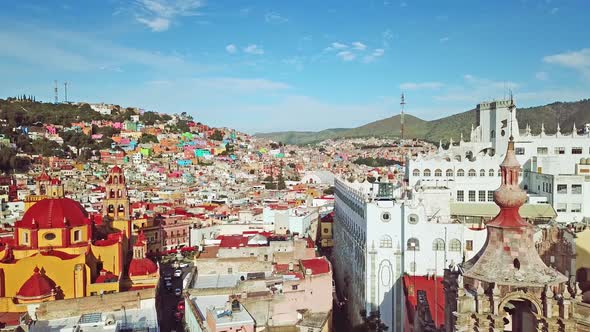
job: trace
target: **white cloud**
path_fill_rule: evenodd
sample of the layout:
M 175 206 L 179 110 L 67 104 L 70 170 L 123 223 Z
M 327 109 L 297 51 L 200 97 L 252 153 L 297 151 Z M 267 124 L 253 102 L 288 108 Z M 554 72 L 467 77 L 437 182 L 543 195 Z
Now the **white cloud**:
M 351 43 L 352 47 L 356 50 L 361 50 L 361 51 L 366 49 L 367 47 L 366 45 L 361 42 L 357 42 L 359 41 Z
M 89 35 L 65 30 L 55 30 L 41 27 L 37 28 L 22 24 L 13 24 L 11 29 L 0 29 L 0 43 L 14 46 L 9 48 L 0 48 L 0 55 L 16 59 L 42 68 L 66 71 L 87 71 L 100 70 L 123 71 L 125 65 L 134 64 L 167 71 L 203 71 L 206 67 L 186 62 L 183 56 L 176 54 L 165 54 L 117 45 L 109 41 L 97 39 Z
M 538 80 L 544 81 L 548 80 L 548 74 L 546 72 L 540 71 L 542 72 L 538 72 L 535 74 L 535 78 Z
M 152 31 L 157 32 L 161 32 L 167 30 L 170 26 L 170 20 L 165 18 L 157 17 L 156 17 L 152 19 L 148 19 L 140 17 L 139 18 L 138 16 L 137 21 L 149 27 Z
M 462 102 L 468 107 L 472 107 L 467 105 L 472 104 L 474 105 L 485 100 L 491 100 L 505 98 L 508 96 L 509 90 L 517 90 L 520 88 L 520 84 L 509 81 L 496 81 L 484 78 L 477 77 L 470 74 L 465 74 L 463 77 L 464 83 L 460 85 L 450 86 L 445 86 L 444 93 L 433 97 L 434 100 L 440 102 Z
M 363 56 L 363 61 L 364 63 L 368 63 L 372 62 L 378 58 L 384 55 L 385 50 L 380 48 L 376 49 L 371 53 L 371 54 L 364 57 Z
M 445 43 L 449 41 L 450 39 L 450 37 L 446 36 L 439 39 L 440 44 L 441 43 Z
M 348 45 L 337 42 L 333 42 L 331 45 L 331 48 L 336 49 L 343 49 L 348 48 Z
M 288 19 L 282 16 L 278 13 L 274 12 L 270 12 L 265 15 L 265 21 L 268 23 L 284 23 L 288 22 Z
M 580 72 L 588 78 L 590 78 L 590 48 L 586 48 L 578 51 L 574 51 L 557 54 L 543 57 L 543 61 L 550 64 L 557 65 L 573 69 Z
M 237 52 L 237 48 L 234 44 L 230 44 L 225 47 L 225 48 L 228 53 L 233 54 Z
M 356 57 L 356 55 L 349 51 L 341 51 L 337 53 L 337 56 L 341 58 L 342 60 L 347 62 L 350 61 L 354 60 Z
M 198 0 L 136 0 L 134 4 L 135 17 L 138 22 L 145 25 L 155 32 L 160 32 L 169 29 L 172 22 L 177 17 L 198 15 L 197 10 L 204 6 L 204 1 Z
M 250 44 L 243 49 L 244 52 L 249 54 L 260 55 L 264 54 L 264 50 L 260 47 L 259 47 L 255 44 Z
M 412 82 L 407 82 L 400 85 L 400 89 L 403 90 L 410 90 L 431 89 L 438 89 L 443 88 L 444 84 L 440 82 L 418 82 L 420 83 Z
M 272 81 L 267 79 L 257 78 L 251 79 L 227 77 L 215 77 L 211 78 L 196 78 L 189 81 L 194 85 L 199 87 L 222 92 L 223 90 L 244 93 L 263 91 L 273 91 L 289 89 L 290 87 L 287 83 Z

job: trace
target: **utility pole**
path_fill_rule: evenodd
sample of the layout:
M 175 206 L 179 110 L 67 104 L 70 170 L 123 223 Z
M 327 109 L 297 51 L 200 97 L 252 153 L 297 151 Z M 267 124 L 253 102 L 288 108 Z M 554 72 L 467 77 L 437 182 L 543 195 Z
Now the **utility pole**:
M 58 102 L 58 87 L 57 80 L 55 80 L 54 83 L 55 84 L 54 91 L 54 104 L 57 104 Z
M 401 107 L 400 126 L 401 141 L 402 140 L 404 139 L 404 108 L 406 103 L 405 102 L 405 97 L 403 92 L 402 91 L 401 97 L 401 101 L 400 103 Z

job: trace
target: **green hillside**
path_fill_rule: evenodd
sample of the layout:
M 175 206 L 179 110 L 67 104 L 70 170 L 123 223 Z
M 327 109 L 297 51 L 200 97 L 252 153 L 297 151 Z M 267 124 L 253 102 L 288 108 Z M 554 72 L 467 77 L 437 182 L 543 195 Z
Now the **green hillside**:
M 570 133 L 575 122 L 580 129 L 584 124 L 590 123 L 590 98 L 581 101 L 571 102 L 558 102 L 542 106 L 517 109 L 517 116 L 521 130 L 525 129 L 527 124 L 531 126 L 533 133 L 539 133 L 543 122 L 547 133 L 555 132 L 558 119 L 563 133 Z M 318 132 L 281 132 L 262 134 L 256 134 L 256 136 L 268 138 L 290 144 L 304 144 L 315 143 L 330 138 L 359 137 L 398 137 L 400 132 L 400 115 L 377 121 L 353 129 L 329 129 Z M 440 140 L 447 141 L 451 138 L 455 141 L 459 140 L 462 132 L 465 140 L 469 140 L 471 125 L 475 124 L 476 118 L 475 110 L 471 110 L 431 121 L 422 120 L 407 113 L 405 117 L 405 137 L 421 139 L 436 143 Z

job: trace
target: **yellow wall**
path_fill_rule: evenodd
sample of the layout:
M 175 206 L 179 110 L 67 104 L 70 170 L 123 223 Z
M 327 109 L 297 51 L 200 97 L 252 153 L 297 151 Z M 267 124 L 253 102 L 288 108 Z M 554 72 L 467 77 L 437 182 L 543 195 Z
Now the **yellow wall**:
M 77 264 L 85 264 L 85 258 L 83 254 L 69 260 L 63 260 L 57 257 L 51 256 L 36 255 L 30 257 L 24 258 L 13 263 L 9 264 L 0 263 L 0 268 L 4 270 L 4 277 L 5 297 L 13 298 L 17 293 L 22 285 L 33 275 L 35 267 L 45 270 L 46 275 L 56 283 L 60 287 L 64 294 L 65 298 L 72 298 L 74 294 L 74 269 Z
M 39 229 L 38 232 L 38 246 L 41 247 L 49 247 L 47 246 L 59 247 L 63 245 L 62 233 L 61 229 Z M 55 237 L 53 240 L 49 240 L 45 239 L 45 235 L 51 233 L 55 235 Z
M 94 256 L 95 257 L 103 262 L 103 268 L 113 273 L 118 276 L 122 273 L 120 269 L 121 263 L 120 258 L 122 257 L 119 251 L 120 243 L 113 244 L 115 245 L 105 247 L 92 245 L 91 249 Z
M 582 268 L 590 268 L 590 228 L 576 234 L 575 242 L 576 246 L 576 271 Z
M 80 227 L 75 227 L 71 228 L 70 233 L 70 242 L 73 244 L 77 243 L 88 242 L 88 238 L 89 234 L 88 233 L 88 228 L 85 226 L 78 226 Z M 75 239 L 74 235 L 76 230 L 80 230 L 80 239 L 79 241 L 75 241 Z

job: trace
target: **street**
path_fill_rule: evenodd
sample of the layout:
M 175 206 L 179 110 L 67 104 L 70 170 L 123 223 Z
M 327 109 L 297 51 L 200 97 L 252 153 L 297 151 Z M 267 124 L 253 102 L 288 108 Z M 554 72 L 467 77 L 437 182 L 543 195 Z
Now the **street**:
M 174 313 L 178 312 L 177 307 L 179 301 L 183 300 L 183 295 L 179 296 L 175 295 L 175 289 L 183 290 L 183 280 L 191 269 L 190 266 L 181 269 L 183 274 L 179 277 L 175 277 L 174 274 L 175 268 L 169 263 L 160 263 L 160 279 L 159 296 L 160 324 L 160 331 L 164 332 L 175 331 L 184 331 L 183 323 L 183 319 L 178 320 Z M 166 281 L 163 279 L 167 276 L 171 277 L 172 286 L 169 291 L 165 285 Z M 184 316 L 184 312 L 182 312 L 182 319 Z

